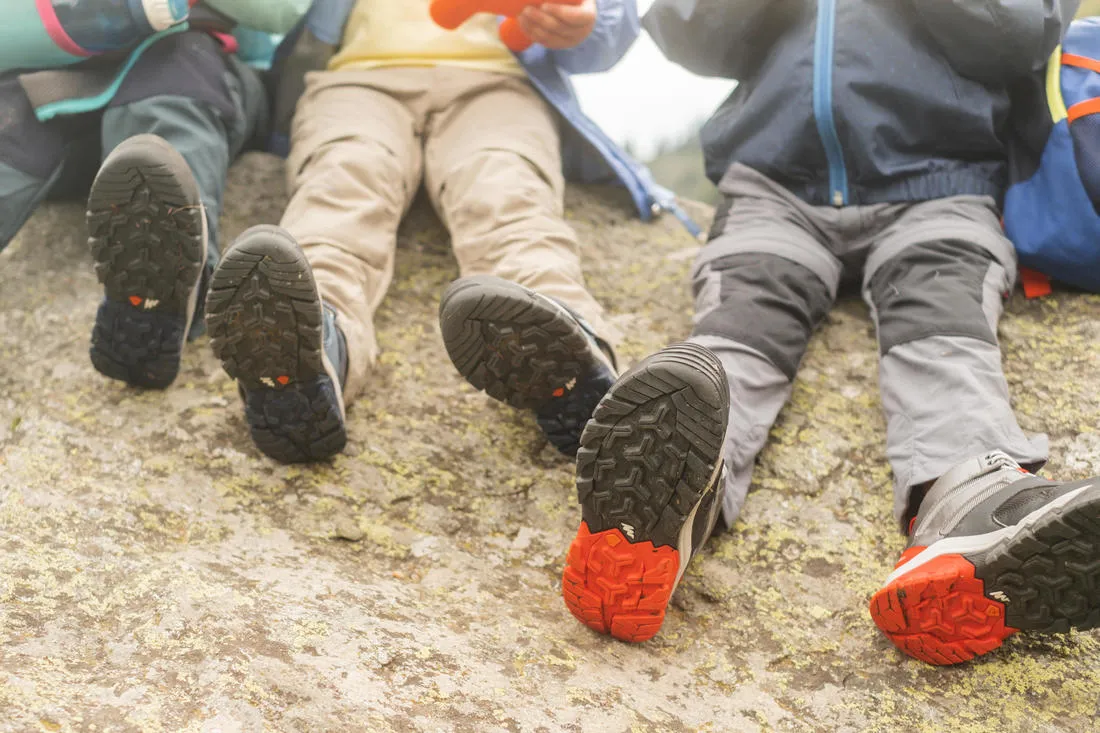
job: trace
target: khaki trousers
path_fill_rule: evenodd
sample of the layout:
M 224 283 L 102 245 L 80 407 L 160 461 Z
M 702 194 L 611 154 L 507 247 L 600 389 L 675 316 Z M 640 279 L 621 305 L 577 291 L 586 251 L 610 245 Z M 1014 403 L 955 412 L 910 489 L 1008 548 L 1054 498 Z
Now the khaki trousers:
M 605 338 L 609 337 L 600 306 L 585 288 L 575 232 L 563 221 L 564 182 L 561 167 L 559 137 L 552 111 L 524 78 L 460 68 L 403 68 L 310 73 L 293 125 L 292 146 L 287 168 L 291 200 L 281 223 L 305 249 L 324 301 L 337 311 L 337 322 L 347 339 L 349 368 L 344 394 L 350 401 L 362 388 L 378 350 L 372 318 L 393 277 L 397 228 L 423 180 L 431 202 L 450 232 L 461 275 L 489 274 L 508 279 L 559 300 L 582 315 Z

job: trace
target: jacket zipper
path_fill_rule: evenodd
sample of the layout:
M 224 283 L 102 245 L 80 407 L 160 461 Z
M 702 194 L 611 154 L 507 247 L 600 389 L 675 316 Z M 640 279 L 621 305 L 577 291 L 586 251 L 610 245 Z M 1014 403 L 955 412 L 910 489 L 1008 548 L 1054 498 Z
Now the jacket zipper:
M 830 197 L 832 205 L 839 207 L 847 205 L 849 196 L 847 177 L 843 154 L 834 119 L 832 90 L 834 57 L 836 0 L 818 0 L 818 9 L 814 61 L 813 106 L 816 125 L 826 154 L 829 170 Z

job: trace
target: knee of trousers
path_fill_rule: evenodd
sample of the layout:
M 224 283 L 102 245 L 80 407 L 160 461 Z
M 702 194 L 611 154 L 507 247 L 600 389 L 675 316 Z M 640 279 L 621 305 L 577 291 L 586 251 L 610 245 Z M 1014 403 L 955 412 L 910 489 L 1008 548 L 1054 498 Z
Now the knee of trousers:
M 190 31 L 167 36 L 148 48 L 127 75 L 108 106 L 114 108 L 161 96 L 185 97 L 210 106 L 225 120 L 234 120 L 239 114 L 227 77 L 232 71 L 225 54 L 215 40 L 203 32 Z
M 875 315 L 881 355 L 887 354 L 893 347 L 934 336 L 968 337 L 996 345 L 995 330 L 1008 282 L 1004 269 L 989 252 L 980 246 L 960 241 L 939 241 L 910 246 L 882 265 L 870 277 L 865 293 Z
M 344 241 L 360 226 L 370 226 L 381 232 L 395 231 L 409 199 L 415 194 L 405 165 L 388 147 L 365 135 L 336 137 L 317 135 L 296 141 L 285 166 L 291 198 L 284 216 L 284 224 L 305 220 L 311 224 L 299 232 L 308 241 Z
M 807 267 L 781 256 L 764 253 L 744 253 L 731 255 L 714 260 L 701 270 L 695 279 L 696 324 L 692 335 L 719 337 L 751 347 L 766 357 L 789 379 L 793 380 L 813 332 L 825 317 L 832 303 L 830 291 L 824 282 Z
M 536 162 L 534 154 L 528 155 L 505 149 L 484 149 L 471 152 L 452 164 L 443 176 L 438 179 L 438 196 L 448 222 L 461 231 L 484 232 L 515 222 L 530 219 L 561 220 L 564 207 L 564 183 L 559 172 L 549 170 L 549 166 Z

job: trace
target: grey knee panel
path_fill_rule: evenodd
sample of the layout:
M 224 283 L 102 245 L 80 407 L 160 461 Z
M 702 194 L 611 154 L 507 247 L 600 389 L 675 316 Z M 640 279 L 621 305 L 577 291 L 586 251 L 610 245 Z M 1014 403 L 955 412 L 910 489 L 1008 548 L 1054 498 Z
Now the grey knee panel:
M 748 346 L 765 356 L 790 380 L 794 379 L 812 333 L 825 317 L 832 302 L 832 297 L 826 284 L 808 268 L 784 257 L 765 253 L 745 253 L 725 256 L 710 262 L 697 276 L 695 286 L 698 316 L 693 336 L 715 336 Z
M 721 236 L 725 231 L 733 205 L 734 199 L 730 196 L 723 196 L 716 209 L 714 218 L 706 241 L 710 242 Z
M 881 355 L 899 345 L 934 336 L 968 337 L 993 344 L 997 343 L 987 300 L 987 280 L 992 268 L 1003 269 L 984 248 L 963 241 L 940 241 L 910 246 L 880 266 L 871 278 L 867 294 L 876 314 Z

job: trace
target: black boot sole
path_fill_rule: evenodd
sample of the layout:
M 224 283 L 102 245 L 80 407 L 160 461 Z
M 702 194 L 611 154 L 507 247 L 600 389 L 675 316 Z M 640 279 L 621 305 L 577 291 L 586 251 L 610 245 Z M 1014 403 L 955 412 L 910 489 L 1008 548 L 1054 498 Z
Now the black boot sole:
M 1100 479 L 1065 505 L 1044 515 L 1010 541 L 977 555 L 962 555 L 975 566 L 975 576 L 985 582 L 985 596 L 1005 602 L 1005 624 L 1016 629 L 1044 633 L 1067 633 L 1070 629 L 1087 630 L 1100 626 Z
M 299 246 L 278 227 L 254 227 L 243 234 L 223 258 L 213 276 L 206 305 L 206 318 L 214 352 L 229 375 L 238 381 L 244 395 L 246 416 L 255 445 L 266 455 L 285 464 L 324 460 L 344 450 L 347 439 L 340 384 L 322 349 L 322 304 L 308 263 Z
M 453 364 L 469 383 L 495 399 L 520 409 L 538 409 L 572 388 L 578 379 L 600 367 L 600 361 L 583 329 L 564 308 L 520 285 L 492 276 L 473 276 L 458 280 L 447 289 L 440 304 L 440 321 L 443 340 Z
M 695 531 L 696 515 L 706 498 L 716 502 L 729 404 L 729 390 L 725 374 L 716 358 L 703 348 L 687 343 L 670 347 L 640 363 L 621 378 L 600 403 L 582 435 L 577 466 L 578 495 L 582 508 L 582 525 L 570 549 L 563 581 L 563 594 L 569 608 L 578 619 L 595 630 L 629 641 L 644 641 L 658 632 L 672 593 L 700 538 Z
M 90 350 L 91 362 L 102 374 L 138 387 L 164 389 L 178 376 L 181 353 L 194 308 L 206 255 L 206 230 L 200 195 L 189 166 L 176 150 L 156 136 L 144 135 L 129 139 L 109 155 L 94 181 L 87 204 L 89 243 L 98 279 L 104 285 L 105 299 L 97 313 Z

